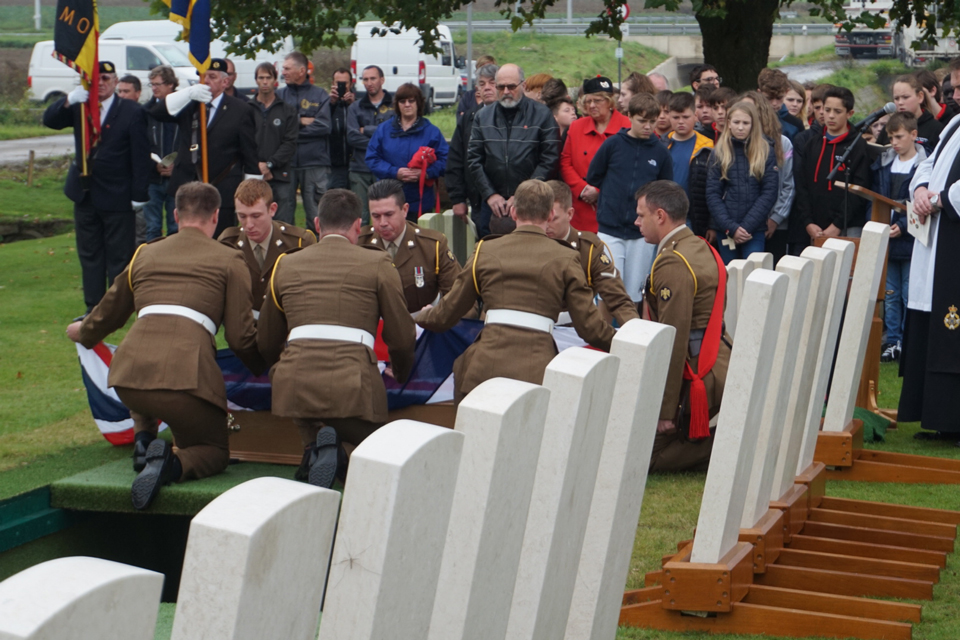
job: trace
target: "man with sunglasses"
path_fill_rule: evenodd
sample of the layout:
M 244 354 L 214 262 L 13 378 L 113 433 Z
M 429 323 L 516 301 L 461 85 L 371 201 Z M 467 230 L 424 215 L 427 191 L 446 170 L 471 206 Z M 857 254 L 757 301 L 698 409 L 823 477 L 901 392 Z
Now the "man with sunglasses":
M 550 109 L 544 105 L 524 96 L 524 71 L 515 64 L 504 64 L 495 74 L 497 102 L 481 108 L 475 117 L 467 154 L 467 167 L 481 199 L 480 215 L 475 218 L 478 229 L 478 236 L 482 238 L 490 233 L 490 221 L 493 216 L 501 218 L 509 217 L 513 202 L 513 195 L 520 183 L 528 179 L 549 180 L 556 176 L 560 156 L 559 129 Z
M 56 130 L 73 127 L 76 153 L 65 183 L 64 193 L 74 204 L 77 251 L 81 266 L 84 297 L 87 313 L 98 304 L 115 277 L 126 267 L 135 249 L 135 208 L 148 201 L 148 187 L 151 164 L 145 111 L 136 102 L 119 98 L 115 93 L 118 81 L 115 64 L 101 60 L 99 68 L 98 102 L 92 106 L 99 106 L 100 138 L 87 157 L 88 176 L 81 176 L 83 166 L 82 119 L 81 105 L 88 103 L 89 92 L 80 85 L 48 107 L 43 116 L 43 125 Z

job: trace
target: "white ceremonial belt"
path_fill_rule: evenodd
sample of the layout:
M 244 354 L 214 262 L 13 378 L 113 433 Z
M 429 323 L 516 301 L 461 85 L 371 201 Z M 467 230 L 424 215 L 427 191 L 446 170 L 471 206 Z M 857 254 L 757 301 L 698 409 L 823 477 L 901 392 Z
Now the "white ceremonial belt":
M 252 310 L 253 314 L 255 320 L 258 321 L 260 316 L 260 312 L 261 311 L 253 309 L 255 310 Z
M 372 349 L 375 345 L 375 339 L 373 335 L 364 330 L 356 328 L 336 325 L 318 324 L 297 326 L 291 330 L 288 336 L 288 341 L 303 339 L 308 339 L 353 342 L 360 343 Z
M 157 305 L 150 305 L 141 309 L 138 314 L 138 319 L 148 315 L 172 315 L 184 317 L 194 321 L 202 326 L 212 335 L 216 335 L 217 331 L 217 326 L 209 317 L 204 314 L 186 306 L 178 305 L 159 304 Z
M 548 333 L 552 333 L 555 323 L 551 318 L 527 312 L 507 309 L 493 309 L 486 312 L 485 324 L 502 324 L 520 327 Z

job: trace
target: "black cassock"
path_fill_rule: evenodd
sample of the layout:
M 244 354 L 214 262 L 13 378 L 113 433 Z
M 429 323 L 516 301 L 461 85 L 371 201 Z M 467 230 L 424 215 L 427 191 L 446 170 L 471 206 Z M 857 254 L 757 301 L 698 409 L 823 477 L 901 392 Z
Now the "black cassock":
M 938 218 L 936 253 L 934 259 L 934 275 L 930 313 L 908 309 L 900 371 L 903 381 L 898 417 L 901 422 L 921 421 L 922 428 L 936 431 L 960 433 L 960 279 L 955 275 L 960 257 L 960 211 L 945 197 L 951 185 L 960 180 L 960 154 L 954 159 L 941 196 L 941 212 Z M 960 126 L 954 128 L 940 142 L 941 151 Z

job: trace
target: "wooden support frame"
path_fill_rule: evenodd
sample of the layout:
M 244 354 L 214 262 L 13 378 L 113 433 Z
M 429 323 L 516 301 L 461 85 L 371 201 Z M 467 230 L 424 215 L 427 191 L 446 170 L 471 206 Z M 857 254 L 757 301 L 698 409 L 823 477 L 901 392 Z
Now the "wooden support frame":
M 815 461 L 827 466 L 825 479 L 873 482 L 891 482 L 913 484 L 960 484 L 960 460 L 869 450 L 863 448 L 863 423 L 854 419 L 842 432 L 819 432 L 814 457 Z
M 806 486 L 808 491 L 808 508 L 815 508 L 819 506 L 826 493 L 826 466 L 822 463 L 815 461 L 795 477 L 795 484 Z
M 807 519 L 809 508 L 809 497 L 810 489 L 808 485 L 800 484 L 794 484 L 781 498 L 770 503 L 770 508 L 782 511 L 784 526 L 784 544 L 789 544 L 793 536 L 799 533 Z
M 786 530 L 784 511 L 774 508 L 770 508 L 753 528 L 740 529 L 739 541 L 749 543 L 753 548 L 753 573 L 762 573 L 766 570 L 766 566 L 775 562 L 783 548 Z
M 729 612 L 733 603 L 742 600 L 753 581 L 753 548 L 751 544 L 740 542 L 716 564 L 690 563 L 691 544 L 663 566 L 663 607 L 670 610 L 708 612 Z

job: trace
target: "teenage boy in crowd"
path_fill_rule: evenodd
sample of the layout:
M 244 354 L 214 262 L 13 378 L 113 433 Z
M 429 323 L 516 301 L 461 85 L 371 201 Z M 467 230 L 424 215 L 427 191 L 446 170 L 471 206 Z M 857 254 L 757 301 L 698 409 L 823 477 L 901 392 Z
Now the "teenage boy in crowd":
M 842 87 L 832 87 L 824 93 L 823 111 L 825 123 L 823 137 L 809 140 L 803 151 L 795 182 L 798 221 L 806 231 L 810 240 L 841 236 L 860 237 L 865 220 L 866 201 L 827 180 L 828 175 L 834 168 L 840 168 L 834 179 L 866 187 L 870 187 L 870 174 L 866 143 L 852 135 L 848 121 L 854 112 L 854 96 L 850 90 Z M 855 145 L 846 163 L 841 164 L 841 159 L 851 145 Z
M 660 114 L 657 120 L 655 128 L 655 134 L 660 141 L 667 143 L 667 138 L 673 129 L 670 114 L 669 103 L 673 93 L 668 90 L 657 92 L 655 97 L 660 107 Z
M 635 303 L 642 301 L 642 288 L 656 253 L 655 245 L 647 244 L 634 223 L 636 219 L 636 192 L 649 181 L 673 179 L 673 163 L 668 150 L 653 134 L 660 111 L 659 105 L 653 95 L 641 93 L 631 97 L 629 105 L 630 128 L 622 130 L 604 142 L 590 163 L 586 182 L 600 190 L 597 212 L 598 235 L 610 248 L 616 266 L 622 275 L 627 292 Z
M 705 193 L 707 176 L 707 164 L 714 145 L 711 139 L 695 131 L 694 126 L 696 122 L 694 96 L 688 93 L 677 93 L 672 95 L 668 105 L 668 110 L 673 130 L 669 135 L 669 139 L 665 141 L 673 162 L 674 182 L 683 187 L 690 201 L 690 206 L 687 222 L 696 235 L 704 237 L 709 231 L 709 210 L 707 206 Z
M 803 164 L 803 156 L 812 139 L 822 139 L 824 122 L 823 108 L 824 94 L 833 86 L 828 84 L 821 84 L 812 89 L 810 103 L 810 126 L 798 134 L 793 143 L 793 166 L 796 185 L 801 178 L 801 168 Z M 809 243 L 809 238 L 804 224 L 800 223 L 798 213 L 798 201 L 795 197 L 791 214 L 788 220 L 787 239 L 789 255 L 799 255 Z
M 781 123 L 782 133 L 792 142 L 797 135 L 805 129 L 801 120 L 789 113 L 783 99 L 791 88 L 786 74 L 777 69 L 763 68 L 758 77 L 758 90 L 767 100 L 776 112 Z
M 712 84 L 704 84 L 694 92 L 695 100 L 695 111 L 697 118 L 697 122 L 695 126 L 696 131 L 715 142 L 717 137 L 713 128 L 713 116 L 710 104 L 710 97 L 719 88 Z M 728 92 L 733 90 L 726 89 Z
M 909 197 L 909 186 L 917 167 L 927 156 L 924 147 L 917 143 L 918 129 L 916 116 L 907 112 L 899 112 L 892 115 L 884 128 L 891 144 L 871 166 L 873 180 L 871 188 L 882 196 L 905 202 Z M 909 273 L 914 239 L 906 230 L 906 215 L 893 210 L 890 223 L 891 228 L 884 303 L 884 322 L 886 329 L 886 338 L 881 355 L 881 362 L 898 361 L 901 351 L 904 323 L 909 287 Z
M 723 87 L 710 93 L 706 99 L 706 103 L 710 110 L 712 122 L 709 134 L 703 134 L 715 142 L 723 131 L 725 124 L 725 120 L 727 107 L 736 102 L 737 97 L 737 93 L 733 90 L 727 87 Z

